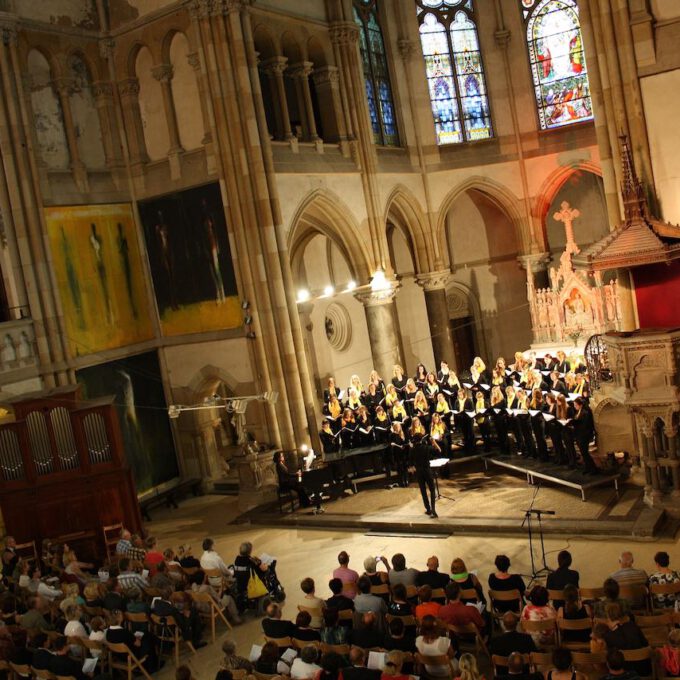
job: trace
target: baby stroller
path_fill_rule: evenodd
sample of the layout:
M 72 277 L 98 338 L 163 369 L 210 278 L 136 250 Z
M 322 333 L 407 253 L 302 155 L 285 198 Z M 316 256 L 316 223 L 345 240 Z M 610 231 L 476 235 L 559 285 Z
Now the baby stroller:
M 263 615 L 268 605 L 272 602 L 280 603 L 284 601 L 286 597 L 285 591 L 276 574 L 276 560 L 273 560 L 266 571 L 249 572 L 248 578 L 250 578 L 250 573 L 255 573 L 262 581 L 267 591 L 266 595 L 256 598 L 249 598 L 247 592 L 247 588 L 239 588 L 238 579 L 234 582 L 232 594 L 235 600 L 238 610 L 242 613 L 248 609 L 252 609 L 257 611 L 259 615 Z M 233 564 L 230 569 L 234 569 Z

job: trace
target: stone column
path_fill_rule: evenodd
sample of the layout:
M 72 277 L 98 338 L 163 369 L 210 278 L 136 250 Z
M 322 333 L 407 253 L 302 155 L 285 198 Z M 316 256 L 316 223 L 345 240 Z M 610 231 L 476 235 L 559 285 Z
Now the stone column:
M 84 193 L 89 192 L 89 186 L 86 168 L 80 157 L 77 141 L 75 126 L 70 105 L 70 97 L 74 90 L 74 81 L 69 78 L 61 78 L 55 80 L 53 84 L 59 98 L 63 117 L 65 132 L 71 161 L 70 165 L 73 175 L 74 180 L 80 191 Z
M 664 430 L 668 443 L 668 456 L 670 464 L 673 486 L 672 496 L 677 499 L 680 495 L 680 460 L 678 460 L 677 435 L 678 435 L 677 427 L 666 425 Z
M 313 70 L 313 63 L 305 61 L 291 66 L 290 71 L 290 75 L 295 79 L 298 96 L 299 107 L 303 113 L 302 117 L 303 123 L 303 129 L 305 141 L 316 142 L 320 141 L 317 130 L 312 99 L 309 84 L 309 77 Z
M 541 252 L 539 253 L 533 253 L 526 255 L 521 255 L 517 258 L 523 268 L 527 271 L 527 275 L 532 274 L 534 286 L 540 288 L 548 287 L 549 283 L 548 279 L 547 270 L 552 255 L 548 252 Z
M 395 283 L 389 289 L 377 291 L 362 291 L 355 294 L 356 299 L 364 305 L 374 367 L 384 379 L 392 375 L 393 367 L 396 363 L 403 366 L 403 357 L 394 301 L 399 285 Z
M 324 139 L 329 142 L 340 142 L 342 153 L 348 153 L 347 134 L 340 98 L 339 75 L 337 67 L 333 66 L 325 66 L 314 69 L 312 76 L 318 97 L 320 113 L 323 129 Z
M 272 95 L 275 99 L 274 105 L 277 130 L 276 138 L 285 141 L 292 139 L 294 136 L 291 129 L 289 112 L 286 95 L 284 79 L 284 73 L 287 67 L 288 58 L 277 56 L 263 62 L 263 69 L 269 77 L 272 84 Z
M 181 175 L 181 170 L 179 160 L 179 154 L 184 151 L 180 141 L 177 117 L 172 94 L 172 79 L 175 72 L 171 64 L 162 64 L 152 68 L 152 75 L 160 84 L 162 94 L 164 109 L 169 135 L 170 147 L 168 151 L 168 159 L 170 166 L 171 179 L 179 179 Z
M 454 343 L 451 328 L 446 295 L 446 287 L 451 277 L 451 272 L 447 270 L 438 271 L 421 274 L 416 277 L 416 283 L 422 287 L 424 291 L 428 319 L 436 370 L 441 361 L 446 361 L 457 371 Z
M 638 326 L 637 321 L 636 304 L 632 276 L 630 270 L 626 268 L 617 269 L 617 287 L 619 308 L 620 328 L 621 331 L 630 331 L 635 330 Z
M 133 170 L 149 161 L 145 143 L 139 99 L 140 86 L 137 78 L 129 78 L 118 83 L 126 134 L 128 142 L 130 161 Z

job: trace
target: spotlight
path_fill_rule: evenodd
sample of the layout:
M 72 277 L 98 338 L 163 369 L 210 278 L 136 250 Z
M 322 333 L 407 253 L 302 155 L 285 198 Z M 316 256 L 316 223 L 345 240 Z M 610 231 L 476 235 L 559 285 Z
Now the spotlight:
M 253 320 L 253 317 L 249 314 L 244 317 L 244 321 L 245 325 L 251 325 Z
M 310 298 L 310 294 L 309 290 L 305 289 L 300 289 L 297 294 L 297 302 L 300 303 L 308 301 Z
M 300 450 L 302 453 L 306 453 L 308 450 L 308 446 L 305 444 L 304 444 L 300 446 Z
M 331 285 L 327 285 L 324 289 L 323 294 L 328 297 L 333 295 L 335 291 L 334 287 Z
M 241 306 L 243 310 L 245 310 L 249 308 L 250 304 L 248 300 L 244 300 L 241 302 Z
M 350 280 L 348 284 L 346 289 L 347 291 L 351 291 L 355 289 L 357 284 L 356 283 L 354 280 Z
M 373 291 L 380 291 L 389 290 L 391 287 L 391 283 L 387 279 L 383 270 L 379 268 L 374 274 L 370 284 Z

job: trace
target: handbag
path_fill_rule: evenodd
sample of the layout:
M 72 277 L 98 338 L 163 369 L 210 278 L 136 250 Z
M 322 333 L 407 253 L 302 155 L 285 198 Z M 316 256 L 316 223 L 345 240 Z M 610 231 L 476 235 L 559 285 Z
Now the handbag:
M 256 573 L 251 570 L 247 586 L 247 597 L 250 599 L 256 599 L 262 597 L 268 593 L 266 586 Z

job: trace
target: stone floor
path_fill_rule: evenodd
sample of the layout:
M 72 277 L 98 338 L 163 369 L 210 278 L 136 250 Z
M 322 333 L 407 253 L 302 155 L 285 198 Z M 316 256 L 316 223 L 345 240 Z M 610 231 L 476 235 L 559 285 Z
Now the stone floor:
M 444 569 L 455 556 L 463 557 L 469 569 L 478 572 L 484 583 L 493 566 L 494 555 L 503 552 L 511 558 L 513 571 L 526 574 L 531 570 L 526 537 L 486 533 L 482 535 L 423 535 L 417 532 L 410 535 L 377 535 L 353 529 L 333 530 L 295 527 L 265 526 L 262 517 L 257 527 L 239 515 L 236 498 L 210 495 L 191 499 L 181 504 L 180 508 L 155 511 L 146 529 L 157 537 L 161 548 L 176 547 L 181 543 L 191 543 L 194 554 L 200 557 L 202 539 L 209 535 L 215 539 L 217 549 L 228 563 L 234 559 L 241 541 L 251 540 L 257 553 L 265 552 L 278 558 L 278 574 L 288 593 L 283 615 L 294 618 L 297 604 L 301 603 L 300 580 L 307 575 L 315 579 L 319 595 L 327 597 L 327 583 L 340 550 L 346 549 L 351 557 L 351 566 L 361 572 L 364 557 L 404 552 L 409 564 L 423 569 L 428 556 L 437 554 Z M 643 542 L 613 537 L 591 538 L 582 535 L 577 522 L 573 522 L 573 533 L 548 537 L 545 544 L 549 565 L 555 565 L 555 553 L 567 547 L 573 554 L 575 567 L 581 571 L 583 585 L 597 585 L 617 567 L 617 558 L 621 551 L 630 548 L 635 552 L 636 566 L 649 570 L 653 567 L 652 558 L 655 552 L 662 549 L 670 552 L 672 562 L 678 563 L 680 556 L 675 536 L 667 536 Z M 219 628 L 217 644 L 202 648 L 194 658 L 184 657 L 193 670 L 197 680 L 213 680 L 220 658 L 220 645 L 225 636 L 224 630 Z M 240 651 L 246 657 L 252 643 L 262 641 L 259 621 L 251 617 L 231 633 Z M 578 498 L 571 512 L 583 511 L 587 517 L 606 508 L 609 515 L 619 503 L 621 512 L 638 501 L 624 494 L 616 505 L 611 506 L 606 498 L 583 505 Z M 542 490 L 538 495 L 542 506 L 555 502 L 554 509 L 562 513 L 573 505 L 566 495 L 550 498 Z M 478 502 L 496 503 L 506 487 L 479 489 Z M 163 680 L 174 677 L 174 666 L 170 664 L 157 676 Z M 520 506 L 528 501 L 527 490 L 515 489 Z M 392 504 L 397 497 L 390 491 L 380 491 Z M 458 499 L 459 507 L 469 507 Z M 270 517 L 278 519 L 278 509 Z M 417 502 L 412 498 L 406 504 Z

